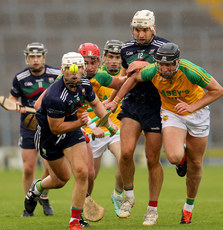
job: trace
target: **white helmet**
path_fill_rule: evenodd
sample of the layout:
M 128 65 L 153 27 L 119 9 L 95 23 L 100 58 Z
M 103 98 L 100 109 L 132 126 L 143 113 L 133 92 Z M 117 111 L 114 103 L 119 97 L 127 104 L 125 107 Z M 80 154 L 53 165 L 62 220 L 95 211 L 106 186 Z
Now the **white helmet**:
M 66 66 L 67 67 L 72 66 L 70 65 L 75 64 L 79 66 L 83 66 L 84 69 L 85 67 L 85 63 L 84 59 L 82 55 L 76 52 L 70 52 L 65 54 L 64 54 L 62 58 L 62 63 L 61 65 L 63 70 L 64 70 Z
M 133 17 L 131 24 L 132 29 L 133 27 L 144 28 L 149 28 L 154 31 L 155 31 L 154 24 L 155 26 L 155 20 L 154 13 L 152 11 L 146 10 L 140 10 L 142 11 L 137 11 Z

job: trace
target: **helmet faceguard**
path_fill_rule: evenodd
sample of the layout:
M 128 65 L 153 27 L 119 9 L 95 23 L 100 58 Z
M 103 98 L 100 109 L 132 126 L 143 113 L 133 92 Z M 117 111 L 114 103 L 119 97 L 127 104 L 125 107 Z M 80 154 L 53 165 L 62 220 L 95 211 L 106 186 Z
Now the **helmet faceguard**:
M 158 49 L 154 59 L 155 59 L 156 63 L 157 70 L 160 74 L 162 77 L 167 78 L 172 78 L 172 77 L 177 71 L 179 66 L 178 59 L 179 61 L 180 52 L 179 48 L 176 44 L 172 43 L 163 43 L 165 44 L 161 45 L 159 49 Z M 170 72 L 163 73 L 160 68 L 159 65 L 159 63 L 164 64 L 172 64 L 176 66 L 175 70 L 174 70 Z
M 85 58 L 90 58 L 93 62 L 94 60 L 97 61 L 99 63 L 100 63 L 100 51 L 97 45 L 92 43 L 84 43 L 82 44 L 81 44 L 78 50 L 78 54 L 79 53 Z M 92 69 L 90 66 L 90 69 L 88 64 L 86 64 L 86 76 L 88 79 L 92 79 L 90 78 L 94 77 L 96 70 Z M 97 64 L 97 69 L 98 67 L 98 65 L 100 64 Z
M 103 56 L 103 63 L 107 64 L 106 65 L 106 68 L 109 73 L 113 75 L 119 73 L 120 69 L 121 62 L 121 58 L 120 53 L 121 55 L 121 49 L 124 43 L 118 40 L 108 40 L 105 45 L 104 47 Z M 120 60 L 116 59 L 119 58 L 120 58 Z M 108 57 L 111 56 L 110 58 Z
M 81 54 L 74 52 L 70 52 L 63 55 L 62 60 L 61 67 L 64 72 L 66 68 L 68 68 L 73 64 L 77 65 L 79 67 L 83 68 L 83 72 L 85 69 L 85 64 L 83 56 Z M 71 88 L 75 88 L 81 85 L 81 80 L 82 74 L 80 75 L 81 74 L 77 72 L 72 75 L 72 77 L 68 77 L 64 76 L 64 80 L 67 86 L 69 86 Z M 78 81 L 77 82 L 73 82 L 69 80 L 72 78 L 73 79 L 78 79 Z
M 25 58 L 25 62 L 28 66 L 29 65 L 28 60 L 27 60 L 29 56 L 43 56 L 45 58 L 47 52 L 49 52 L 45 48 L 43 44 L 38 42 L 35 42 L 28 44 L 25 50 L 24 51 Z M 33 72 L 41 72 L 43 70 L 44 66 L 41 66 L 41 67 L 37 69 L 32 67 L 30 67 L 30 70 Z M 45 62 L 44 63 L 45 65 Z

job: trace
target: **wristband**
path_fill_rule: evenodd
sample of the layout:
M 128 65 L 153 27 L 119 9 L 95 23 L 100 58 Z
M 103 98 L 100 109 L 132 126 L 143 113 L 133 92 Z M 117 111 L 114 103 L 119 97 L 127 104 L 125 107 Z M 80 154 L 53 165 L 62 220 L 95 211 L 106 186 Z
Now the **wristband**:
M 118 96 L 116 96 L 113 101 L 117 104 L 119 104 L 121 100 Z
M 110 125 L 108 128 L 109 131 L 113 131 L 114 128 Z
M 96 123 L 92 123 L 87 126 L 90 127 L 92 129 L 94 129 L 96 127 Z

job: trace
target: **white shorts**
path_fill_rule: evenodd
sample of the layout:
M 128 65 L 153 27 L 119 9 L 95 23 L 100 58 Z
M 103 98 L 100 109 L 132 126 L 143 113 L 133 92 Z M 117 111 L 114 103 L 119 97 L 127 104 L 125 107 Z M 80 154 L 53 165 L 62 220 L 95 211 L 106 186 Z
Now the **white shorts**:
M 90 143 L 92 150 L 93 154 L 93 158 L 98 158 L 108 149 L 110 145 L 116 142 L 120 142 L 120 134 L 113 135 L 111 138 L 109 135 L 107 135 L 103 138 L 96 138 L 93 142 L 92 138 L 92 134 L 89 134 L 90 139 Z
M 209 135 L 210 127 L 210 111 L 208 106 L 205 107 L 189 115 L 183 116 L 181 116 L 165 109 L 161 108 L 162 128 L 168 127 L 172 126 L 187 130 L 190 135 L 196 137 L 205 137 Z

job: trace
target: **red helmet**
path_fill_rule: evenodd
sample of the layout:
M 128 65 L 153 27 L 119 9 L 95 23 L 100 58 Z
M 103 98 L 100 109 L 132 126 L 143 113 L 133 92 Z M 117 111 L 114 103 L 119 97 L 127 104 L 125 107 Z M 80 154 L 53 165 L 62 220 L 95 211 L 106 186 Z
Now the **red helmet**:
M 78 50 L 78 51 L 82 56 L 87 57 L 98 57 L 100 60 L 100 51 L 97 45 L 92 43 L 84 43 L 82 44 L 81 44 Z

